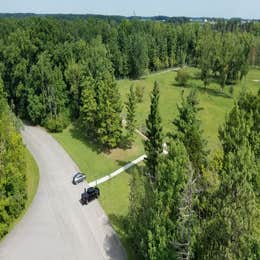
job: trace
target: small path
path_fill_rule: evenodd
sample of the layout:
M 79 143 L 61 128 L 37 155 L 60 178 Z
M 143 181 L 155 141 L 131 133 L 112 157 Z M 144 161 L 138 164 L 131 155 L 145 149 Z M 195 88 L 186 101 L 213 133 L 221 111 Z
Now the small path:
M 177 71 L 181 68 L 179 67 L 173 67 L 175 68 L 170 68 L 154 72 L 150 73 L 147 75 L 142 76 L 141 78 L 146 78 L 151 76 L 163 74 L 171 71 Z
M 135 132 L 141 136 L 144 140 L 148 140 L 148 137 L 143 134 L 140 130 L 136 129 L 135 128 Z
M 105 176 L 101 178 L 96 180 L 89 183 L 88 184 L 90 187 L 97 186 L 97 185 L 107 181 L 123 172 L 124 171 L 128 169 L 142 161 L 146 158 L 146 155 L 142 155 L 133 161 L 129 163 L 117 170 L 108 175 Z

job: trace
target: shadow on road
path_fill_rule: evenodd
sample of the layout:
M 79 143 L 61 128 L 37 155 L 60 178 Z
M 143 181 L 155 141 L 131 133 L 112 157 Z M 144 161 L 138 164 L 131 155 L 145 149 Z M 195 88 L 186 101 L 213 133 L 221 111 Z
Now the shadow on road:
M 115 259 L 116 260 L 127 259 L 127 256 L 125 250 L 122 245 L 120 241 L 115 233 L 109 235 L 107 235 L 104 242 L 104 246 L 106 253 L 109 257 L 109 259 L 113 260 Z M 125 218 L 121 216 L 117 216 L 113 214 L 112 214 L 108 216 L 110 217 L 109 218 L 116 226 L 118 225 L 122 226 L 124 221 L 125 223 Z M 124 237 L 122 237 L 122 233 L 120 237 L 121 241 L 125 241 L 127 239 Z M 114 223 L 118 221 L 118 223 L 116 224 Z M 116 251 L 115 249 L 116 247 Z

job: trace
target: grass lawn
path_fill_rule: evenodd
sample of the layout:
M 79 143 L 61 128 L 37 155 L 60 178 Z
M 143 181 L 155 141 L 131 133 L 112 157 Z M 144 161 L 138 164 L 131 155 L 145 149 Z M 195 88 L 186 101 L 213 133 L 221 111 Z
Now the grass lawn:
M 166 133 L 173 130 L 172 120 L 177 116 L 177 104 L 180 104 L 181 100 L 181 94 L 183 91 L 185 96 L 190 92 L 190 87 L 183 87 L 177 86 L 175 79 L 177 73 L 173 70 L 165 73 L 150 74 L 152 75 L 144 77 L 140 80 L 119 80 L 118 83 L 119 89 L 124 102 L 126 100 L 130 85 L 137 86 L 139 85 L 144 87 L 144 99 L 142 103 L 138 104 L 137 111 L 137 124 L 140 129 L 144 128 L 146 119 L 149 112 L 150 100 L 150 94 L 152 90 L 154 81 L 158 81 L 160 88 L 160 114 L 161 114 L 164 131 Z M 200 113 L 200 117 L 205 136 L 208 140 L 210 149 L 214 149 L 218 147 L 219 143 L 217 138 L 218 134 L 218 128 L 224 121 L 226 113 L 231 109 L 234 103 L 234 99 L 230 95 L 228 89 L 230 87 L 226 87 L 223 93 L 221 92 L 218 84 L 214 83 L 210 84 L 207 89 L 204 89 L 203 84 L 200 80 L 194 79 L 199 70 L 193 68 L 189 68 L 189 71 L 193 79 L 189 80 L 189 85 L 193 85 L 198 86 L 199 94 L 200 106 L 202 109 Z M 260 88 L 260 82 L 254 82 L 253 80 L 260 79 L 260 70 L 254 69 L 249 72 L 246 79 L 234 86 L 234 96 L 236 99 L 243 87 L 245 87 L 255 92 Z
M 130 186 L 129 186 L 131 179 L 131 175 L 139 170 L 143 163 L 136 166 L 131 168 L 125 172 L 121 174 L 115 178 L 100 185 L 99 186 L 101 193 L 99 200 L 103 208 L 107 214 L 113 227 L 119 236 L 121 241 L 125 248 L 129 259 L 134 260 L 137 258 L 134 254 L 127 238 L 127 234 L 125 228 L 126 224 L 126 217 L 128 213 L 129 201 Z
M 110 154 L 100 153 L 96 150 L 94 146 L 86 141 L 81 133 L 75 130 L 75 127 L 72 125 L 61 133 L 53 135 L 63 146 L 78 165 L 82 171 L 87 173 L 87 180 L 90 181 L 103 176 L 109 173 L 125 164 L 129 161 L 144 153 L 141 138 L 138 136 L 132 149 L 127 150 L 117 149 L 113 150 Z M 239 94 L 243 87 L 245 87 L 253 92 L 257 92 L 260 86 L 260 82 L 256 82 L 252 80 L 260 80 L 260 70 L 253 69 L 249 73 L 246 79 L 234 86 L 234 93 L 232 98 L 229 93 L 227 86 L 223 92 L 220 91 L 220 87 L 216 83 L 212 83 L 205 90 L 201 81 L 195 79 L 198 69 L 188 68 L 192 77 L 188 85 L 197 85 L 199 92 L 199 97 L 201 110 L 199 115 L 201 120 L 205 138 L 207 138 L 209 149 L 213 150 L 219 148 L 218 133 L 218 128 L 224 122 L 225 116 L 230 110 L 234 104 L 234 100 Z M 160 112 L 165 134 L 173 129 L 172 121 L 177 116 L 177 104 L 180 104 L 182 91 L 186 96 L 190 90 L 189 86 L 184 88 L 176 85 L 175 78 L 176 72 L 171 71 L 163 73 L 155 73 L 138 80 L 119 80 L 118 85 L 124 103 L 125 102 L 131 85 L 137 86 L 138 85 L 144 86 L 144 98 L 143 102 L 137 105 L 137 124 L 139 129 L 143 129 L 145 125 L 145 120 L 149 112 L 150 102 L 150 94 L 155 80 L 158 81 L 160 88 Z M 125 229 L 125 218 L 127 214 L 129 204 L 128 197 L 130 188 L 129 183 L 131 176 L 131 171 L 135 170 L 139 167 L 135 167 L 113 179 L 100 185 L 101 193 L 100 201 L 104 209 L 108 215 L 112 224 L 119 236 L 127 251 L 129 259 L 136 259 L 126 239 Z
M 20 221 L 27 211 L 32 202 L 37 190 L 39 181 L 39 172 L 38 167 L 33 157 L 27 149 L 25 149 L 26 170 L 27 188 L 27 196 L 28 196 L 25 209 L 23 210 L 18 219 L 17 219 L 11 224 L 9 228 L 9 232 L 13 229 L 16 224 Z
M 131 149 L 115 149 L 108 153 L 102 153 L 96 149 L 94 145 L 90 143 L 84 138 L 83 134 L 76 130 L 75 125 L 71 125 L 61 133 L 52 134 L 53 136 L 64 148 L 79 167 L 82 172 L 86 173 L 88 182 L 95 180 L 108 174 L 128 163 L 130 161 L 135 159 L 144 153 L 141 136 L 136 135 L 136 141 Z

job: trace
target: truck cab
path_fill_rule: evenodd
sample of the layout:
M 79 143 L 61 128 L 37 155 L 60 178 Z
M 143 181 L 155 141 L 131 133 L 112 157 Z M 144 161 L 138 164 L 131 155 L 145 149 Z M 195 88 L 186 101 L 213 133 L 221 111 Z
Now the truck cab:
M 82 205 L 84 205 L 89 204 L 87 203 L 99 197 L 100 193 L 99 188 L 95 187 L 90 187 L 87 189 L 85 188 L 83 193 L 81 195 L 81 201 Z

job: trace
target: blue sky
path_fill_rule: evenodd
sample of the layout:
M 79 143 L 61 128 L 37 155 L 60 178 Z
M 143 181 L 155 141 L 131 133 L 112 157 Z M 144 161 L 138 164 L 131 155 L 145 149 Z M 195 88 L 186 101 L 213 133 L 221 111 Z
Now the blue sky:
M 87 13 L 121 15 L 133 15 L 134 11 L 137 15 L 144 16 L 166 15 L 169 16 L 193 16 L 226 17 L 260 18 L 260 0 L 155 0 L 130 0 L 126 1 L 114 0 L 63 0 L 0 0 L 0 12 L 23 12 L 46 13 L 78 13 L 83 14 Z

